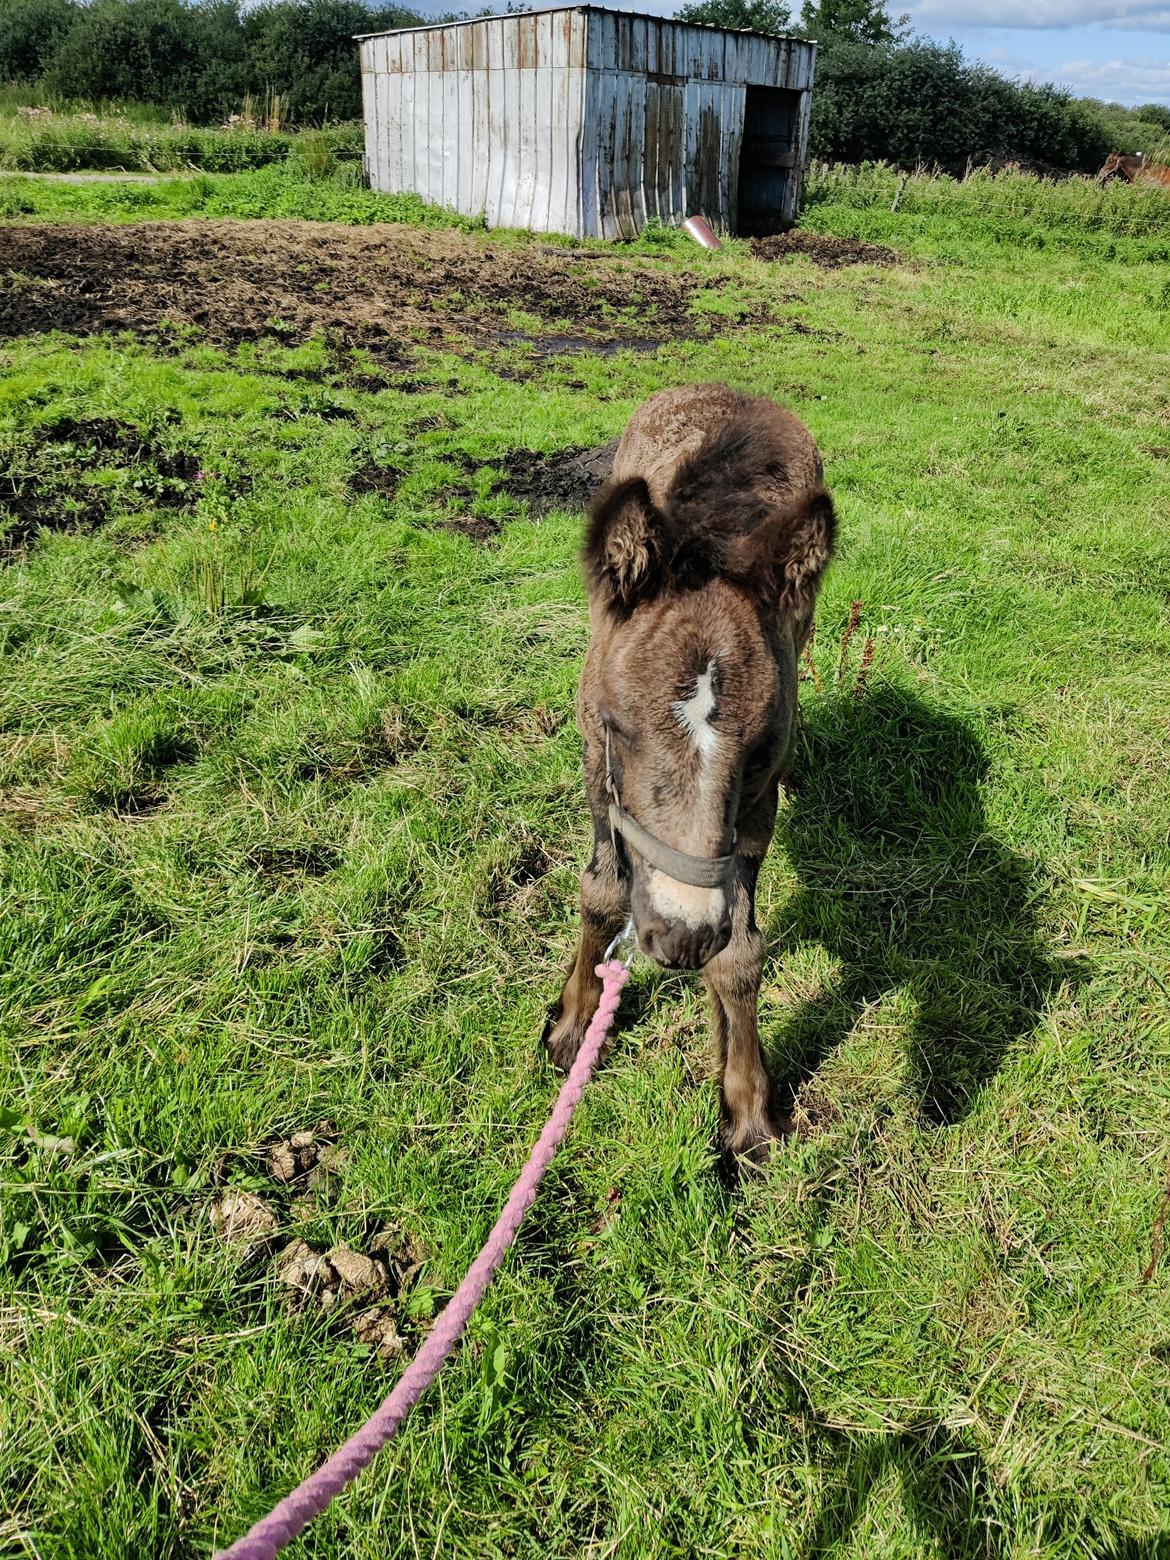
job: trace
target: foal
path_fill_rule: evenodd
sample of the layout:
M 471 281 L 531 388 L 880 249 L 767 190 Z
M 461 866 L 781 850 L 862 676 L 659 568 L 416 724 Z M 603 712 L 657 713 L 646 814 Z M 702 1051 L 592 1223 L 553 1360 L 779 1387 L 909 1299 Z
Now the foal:
M 764 944 L 753 914 L 757 875 L 773 834 L 780 782 L 790 761 L 797 705 L 797 660 L 810 632 L 818 587 L 832 550 L 836 522 L 818 451 L 807 429 L 794 415 L 771 401 L 710 385 L 662 391 L 635 412 L 616 453 L 612 480 L 592 506 L 584 548 L 591 632 L 577 703 L 594 837 L 593 856 L 581 879 L 581 933 L 574 963 L 545 1034 L 549 1056 L 562 1069 L 571 1066 L 601 992 L 593 967 L 632 912 L 639 948 L 664 967 L 701 968 L 710 991 L 714 1035 L 722 1078 L 725 1144 L 730 1153 L 762 1160 L 776 1131 L 769 1110 L 769 1084 L 758 1041 L 757 1006 Z

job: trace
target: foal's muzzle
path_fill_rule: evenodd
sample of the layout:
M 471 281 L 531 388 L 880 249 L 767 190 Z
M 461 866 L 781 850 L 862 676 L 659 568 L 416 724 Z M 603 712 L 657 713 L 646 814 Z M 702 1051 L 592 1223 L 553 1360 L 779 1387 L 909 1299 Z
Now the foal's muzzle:
M 693 927 L 683 922 L 669 922 L 663 917 L 652 912 L 637 922 L 638 943 L 641 950 L 665 968 L 699 969 L 726 947 L 730 939 L 732 927 L 730 915 L 725 913 L 718 925 Z
M 727 946 L 732 932 L 728 886 L 735 868 L 735 834 L 730 852 L 717 856 L 696 856 L 671 846 L 644 827 L 624 808 L 613 771 L 610 732 L 606 724 L 606 786 L 609 797 L 608 820 L 616 852 L 619 838 L 636 851 L 652 878 L 662 879 L 674 887 L 652 891 L 635 875 L 631 907 L 640 949 L 665 968 L 700 968 Z

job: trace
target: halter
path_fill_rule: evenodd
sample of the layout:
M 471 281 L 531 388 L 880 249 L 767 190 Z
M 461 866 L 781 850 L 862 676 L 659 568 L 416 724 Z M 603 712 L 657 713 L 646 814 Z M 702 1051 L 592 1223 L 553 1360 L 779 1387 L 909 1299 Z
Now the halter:
M 682 852 L 660 840 L 641 825 L 623 808 L 612 769 L 610 729 L 607 722 L 604 727 L 606 744 L 606 787 L 610 800 L 608 815 L 612 838 L 616 849 L 616 837 L 620 835 L 633 846 L 647 863 L 676 881 L 696 887 L 713 888 L 725 887 L 733 866 L 736 838 L 733 831 L 732 851 L 726 855 L 702 857 Z

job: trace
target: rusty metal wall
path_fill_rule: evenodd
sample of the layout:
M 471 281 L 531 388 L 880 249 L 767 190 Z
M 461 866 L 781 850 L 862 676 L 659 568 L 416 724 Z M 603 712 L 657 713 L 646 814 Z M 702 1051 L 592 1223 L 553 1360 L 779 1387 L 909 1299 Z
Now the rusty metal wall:
M 806 150 L 815 45 L 802 40 L 769 38 L 583 6 L 375 35 L 361 39 L 367 170 L 375 190 L 416 192 L 431 202 L 485 218 L 492 225 L 607 238 L 634 237 L 651 217 L 675 224 L 699 212 L 721 231 L 734 231 L 746 85 L 779 87 L 801 93 L 796 164 L 787 186 L 781 220 L 795 219 Z
M 673 224 L 692 214 L 703 214 L 718 231 L 734 232 L 746 86 L 774 86 L 801 94 L 795 161 L 776 220 L 795 221 L 807 148 L 808 121 L 816 44 L 683 24 L 675 21 L 594 9 L 589 14 L 586 97 L 582 151 L 582 219 L 586 236 L 632 239 L 651 217 Z

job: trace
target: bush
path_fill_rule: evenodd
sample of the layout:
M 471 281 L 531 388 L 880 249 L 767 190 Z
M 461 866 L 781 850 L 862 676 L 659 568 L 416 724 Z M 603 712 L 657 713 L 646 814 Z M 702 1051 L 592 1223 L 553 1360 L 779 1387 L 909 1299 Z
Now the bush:
M 47 70 L 74 23 L 77 10 L 70 0 L 6 0 L 0 10 L 0 81 L 30 81 L 40 78 Z
M 245 12 L 238 0 L 200 0 L 194 5 L 169 0 L 0 0 L 0 81 L 43 79 L 47 92 L 94 102 L 132 97 L 147 99 L 202 123 L 222 121 L 237 111 L 246 94 L 280 93 L 287 99 L 295 123 L 307 125 L 356 118 L 361 112 L 361 90 L 355 34 L 421 23 L 421 16 L 398 5 L 378 10 L 360 0 L 273 0 Z
M 82 8 L 47 71 L 47 85 L 68 96 L 96 100 L 137 97 L 168 106 L 180 106 L 199 66 L 190 15 L 179 0 L 94 0 L 93 4 Z
M 877 45 L 830 39 L 820 53 L 813 103 L 810 147 L 816 157 L 852 163 L 881 159 L 910 167 L 920 164 L 960 164 L 975 151 L 1006 148 L 1031 159 L 1072 169 L 1095 172 L 1110 150 L 1109 135 L 1101 121 L 1055 87 L 1023 85 L 1007 80 L 984 66 L 967 64 L 957 46 L 941 46 L 920 40 L 903 46 Z

